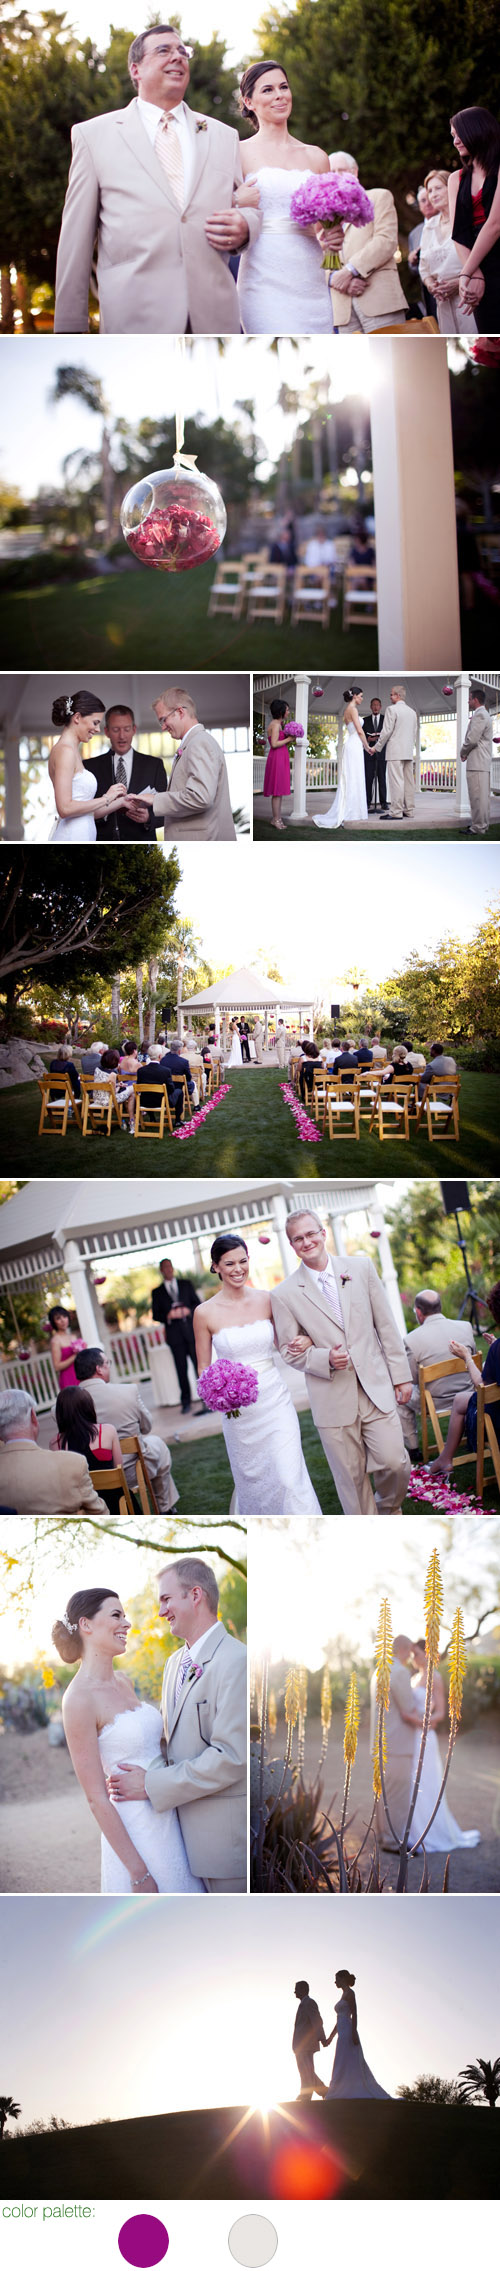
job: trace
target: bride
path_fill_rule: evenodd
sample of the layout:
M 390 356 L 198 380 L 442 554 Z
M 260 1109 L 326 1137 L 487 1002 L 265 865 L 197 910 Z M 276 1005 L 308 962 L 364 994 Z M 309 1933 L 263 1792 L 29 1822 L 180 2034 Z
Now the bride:
M 293 97 L 285 71 L 276 63 L 260 61 L 247 68 L 240 83 L 240 106 L 243 114 L 257 129 L 255 139 L 241 142 L 243 182 L 234 199 L 238 206 L 257 205 L 262 215 L 262 228 L 254 244 L 244 250 L 239 265 L 238 288 L 243 329 L 249 333 L 331 333 L 334 325 L 327 273 L 322 266 L 323 253 L 314 229 L 302 229 L 289 218 L 292 193 L 313 173 L 329 174 L 329 158 L 324 150 L 297 140 L 287 131 Z
M 442 1764 L 435 1724 L 445 1719 L 446 1699 L 444 1684 L 439 1671 L 434 1671 L 432 1722 L 427 1738 L 420 1784 L 410 1831 L 410 1845 L 414 1846 L 424 1834 L 435 1805 L 442 1778 Z M 477 1830 L 462 1831 L 452 1815 L 444 1794 L 425 1842 L 426 1852 L 441 1851 L 448 1852 L 457 1847 L 472 1847 L 480 1842 L 480 1834 Z M 427 1657 L 424 1639 L 414 1644 L 412 1655 L 417 1668 L 412 1684 L 416 1708 L 423 1718 L 427 1672 Z M 416 1770 L 420 1748 L 420 1730 L 416 1728 L 412 1773 Z
M 114 1658 L 124 1652 L 130 1626 L 116 1593 L 112 1589 L 95 1588 L 79 1590 L 71 1596 L 64 1614 L 54 1625 L 51 1637 L 64 1663 L 80 1663 L 80 1670 L 65 1693 L 62 1709 L 65 1734 L 73 1767 L 102 1835 L 101 1890 L 106 1893 L 202 1893 L 205 1888 L 190 1870 L 176 1810 L 156 1814 L 149 1800 L 115 1802 L 107 1794 L 106 1777 L 123 1757 L 146 1769 L 158 1756 L 163 1735 L 162 1712 L 152 1703 L 138 1700 L 129 1677 L 114 1668 Z
M 238 1418 L 223 1416 L 223 1428 L 226 1448 L 236 1487 L 239 1516 L 278 1515 L 320 1516 L 321 1510 L 309 1477 L 302 1452 L 299 1423 L 291 1397 L 276 1366 L 274 1355 L 274 1331 L 269 1293 L 252 1289 L 249 1283 L 249 1261 L 247 1245 L 234 1234 L 218 1235 L 211 1248 L 211 1267 L 220 1280 L 220 1292 L 196 1309 L 193 1320 L 199 1373 L 220 1357 L 248 1365 L 258 1373 L 259 1390 L 257 1403 L 242 1409 Z
M 231 1044 L 229 1056 L 226 1061 L 225 1069 L 237 1067 L 241 1069 L 243 1064 L 243 1060 L 240 1035 L 236 1021 L 232 1020 L 230 1027 Z
M 364 698 L 361 688 L 344 689 L 344 700 L 346 704 L 343 715 L 347 731 L 342 757 L 340 776 L 335 797 L 328 811 L 314 817 L 314 825 L 318 828 L 331 830 L 339 828 L 344 824 L 358 823 L 368 819 L 368 812 L 363 751 L 369 753 L 369 745 L 360 722 L 359 710 Z
M 49 774 L 53 789 L 58 817 L 51 832 L 51 841 L 92 842 L 96 840 L 95 818 L 109 811 L 111 805 L 123 805 L 126 800 L 126 789 L 120 784 L 113 784 L 103 797 L 97 798 L 97 779 L 82 762 L 81 746 L 101 731 L 104 706 L 100 698 L 85 689 L 74 694 L 57 698 L 52 705 L 52 724 L 62 728 L 61 735 L 50 751 Z
M 335 1984 L 341 1991 L 340 2001 L 334 2005 L 338 2021 L 332 2033 L 327 2039 L 330 2043 L 337 2035 L 337 2043 L 331 2080 L 327 2093 L 327 2098 L 360 2098 L 387 2099 L 391 2096 L 376 2081 L 364 2058 L 357 2028 L 357 2009 L 354 1991 L 355 1976 L 346 1970 L 339 1970 L 335 1976 Z

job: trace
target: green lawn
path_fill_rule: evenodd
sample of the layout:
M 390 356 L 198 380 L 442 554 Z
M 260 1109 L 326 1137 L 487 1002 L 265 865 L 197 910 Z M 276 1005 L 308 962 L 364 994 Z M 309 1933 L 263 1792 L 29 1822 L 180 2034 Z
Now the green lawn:
M 219 1518 L 228 1513 L 233 1485 L 222 1434 L 178 1443 L 170 1439 L 173 1471 L 180 1496 L 179 1513 L 194 1520 L 210 1515 Z M 299 1416 L 303 1449 L 308 1471 L 324 1515 L 341 1516 L 341 1509 L 334 1483 L 310 1411 L 303 1411 Z M 475 1470 L 472 1458 L 470 1466 L 456 1471 L 457 1490 L 475 1490 Z M 498 1507 L 498 1492 L 488 1467 L 484 1499 L 489 1510 Z M 426 1515 L 426 1507 L 422 1502 L 407 1498 L 404 1503 L 403 1512 L 413 1518 Z M 263 1503 L 262 1515 L 267 1511 Z
M 233 1072 L 229 1076 L 230 1092 L 193 1137 L 183 1143 L 166 1136 L 162 1144 L 146 1139 L 132 1140 L 117 1129 L 109 1138 L 95 1133 L 84 1142 L 76 1126 L 70 1127 L 64 1140 L 55 1133 L 36 1141 L 40 1104 L 37 1084 L 17 1085 L 0 1093 L 0 1151 L 3 1175 L 17 1177 L 119 1175 L 261 1176 L 292 1173 L 311 1179 L 348 1175 L 448 1177 L 458 1169 L 476 1175 L 497 1175 L 499 1164 L 499 1080 L 493 1075 L 464 1074 L 460 1097 L 460 1143 L 441 1141 L 430 1147 L 424 1123 L 418 1134 L 412 1124 L 409 1146 L 368 1136 L 368 1123 L 363 1121 L 358 1144 L 349 1139 L 300 1144 L 292 1114 L 281 1097 L 279 1070 Z
M 30 669 L 77 671 L 117 668 L 133 656 L 136 670 L 201 667 L 267 669 L 271 652 L 274 668 L 302 665 L 308 669 L 373 669 L 377 663 L 377 638 L 372 630 L 342 634 L 340 610 L 334 613 L 327 633 L 314 626 L 242 625 L 224 615 L 210 620 L 206 612 L 214 572 L 210 566 L 175 577 L 143 569 L 111 574 L 72 584 L 43 585 L 28 592 L 2 590 L 0 662 L 6 669 L 24 668 L 28 659 Z
M 334 842 L 347 841 L 354 843 L 378 841 L 382 842 L 417 841 L 428 842 L 438 838 L 444 843 L 468 841 L 466 823 L 461 827 L 450 827 L 436 824 L 435 829 L 415 827 L 403 824 L 397 832 L 382 825 L 322 831 L 318 841 Z M 253 836 L 255 841 L 283 841 L 309 844 L 316 839 L 312 818 L 309 826 L 299 827 L 293 825 L 289 814 L 285 811 L 283 816 L 287 824 L 286 834 L 276 830 L 270 822 L 254 814 L 253 823 Z M 497 825 L 490 826 L 488 840 L 500 840 L 500 819 Z

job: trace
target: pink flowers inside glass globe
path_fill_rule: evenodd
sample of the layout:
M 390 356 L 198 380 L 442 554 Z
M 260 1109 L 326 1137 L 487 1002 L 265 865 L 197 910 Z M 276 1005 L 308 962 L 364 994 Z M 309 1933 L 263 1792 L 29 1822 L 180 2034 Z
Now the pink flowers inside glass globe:
M 144 565 L 175 573 L 201 565 L 217 552 L 225 534 L 227 518 L 223 500 L 217 485 L 198 472 L 172 467 L 143 478 L 128 491 L 121 506 L 121 525 L 126 540 L 133 553 Z

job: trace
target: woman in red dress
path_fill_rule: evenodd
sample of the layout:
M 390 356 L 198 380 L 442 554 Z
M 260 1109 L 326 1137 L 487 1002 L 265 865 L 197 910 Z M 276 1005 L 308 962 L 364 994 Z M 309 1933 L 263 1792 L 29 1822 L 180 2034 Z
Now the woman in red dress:
M 285 826 L 281 815 L 282 797 L 291 795 L 289 748 L 283 733 L 283 726 L 290 713 L 288 705 L 284 699 L 276 698 L 270 702 L 271 724 L 268 729 L 269 749 L 266 764 L 263 789 L 263 795 L 272 799 L 272 825 L 280 832 L 284 832 Z

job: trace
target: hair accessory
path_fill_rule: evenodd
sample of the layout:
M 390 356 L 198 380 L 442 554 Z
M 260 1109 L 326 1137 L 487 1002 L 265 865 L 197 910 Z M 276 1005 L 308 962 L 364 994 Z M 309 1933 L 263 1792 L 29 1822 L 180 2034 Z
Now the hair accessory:
M 60 1620 L 68 1633 L 72 1634 L 78 1631 L 78 1623 L 71 1623 L 66 1612 L 65 1611 Z
M 73 712 L 73 708 L 72 697 L 68 695 L 66 698 L 66 715 L 69 720 L 72 716 Z

